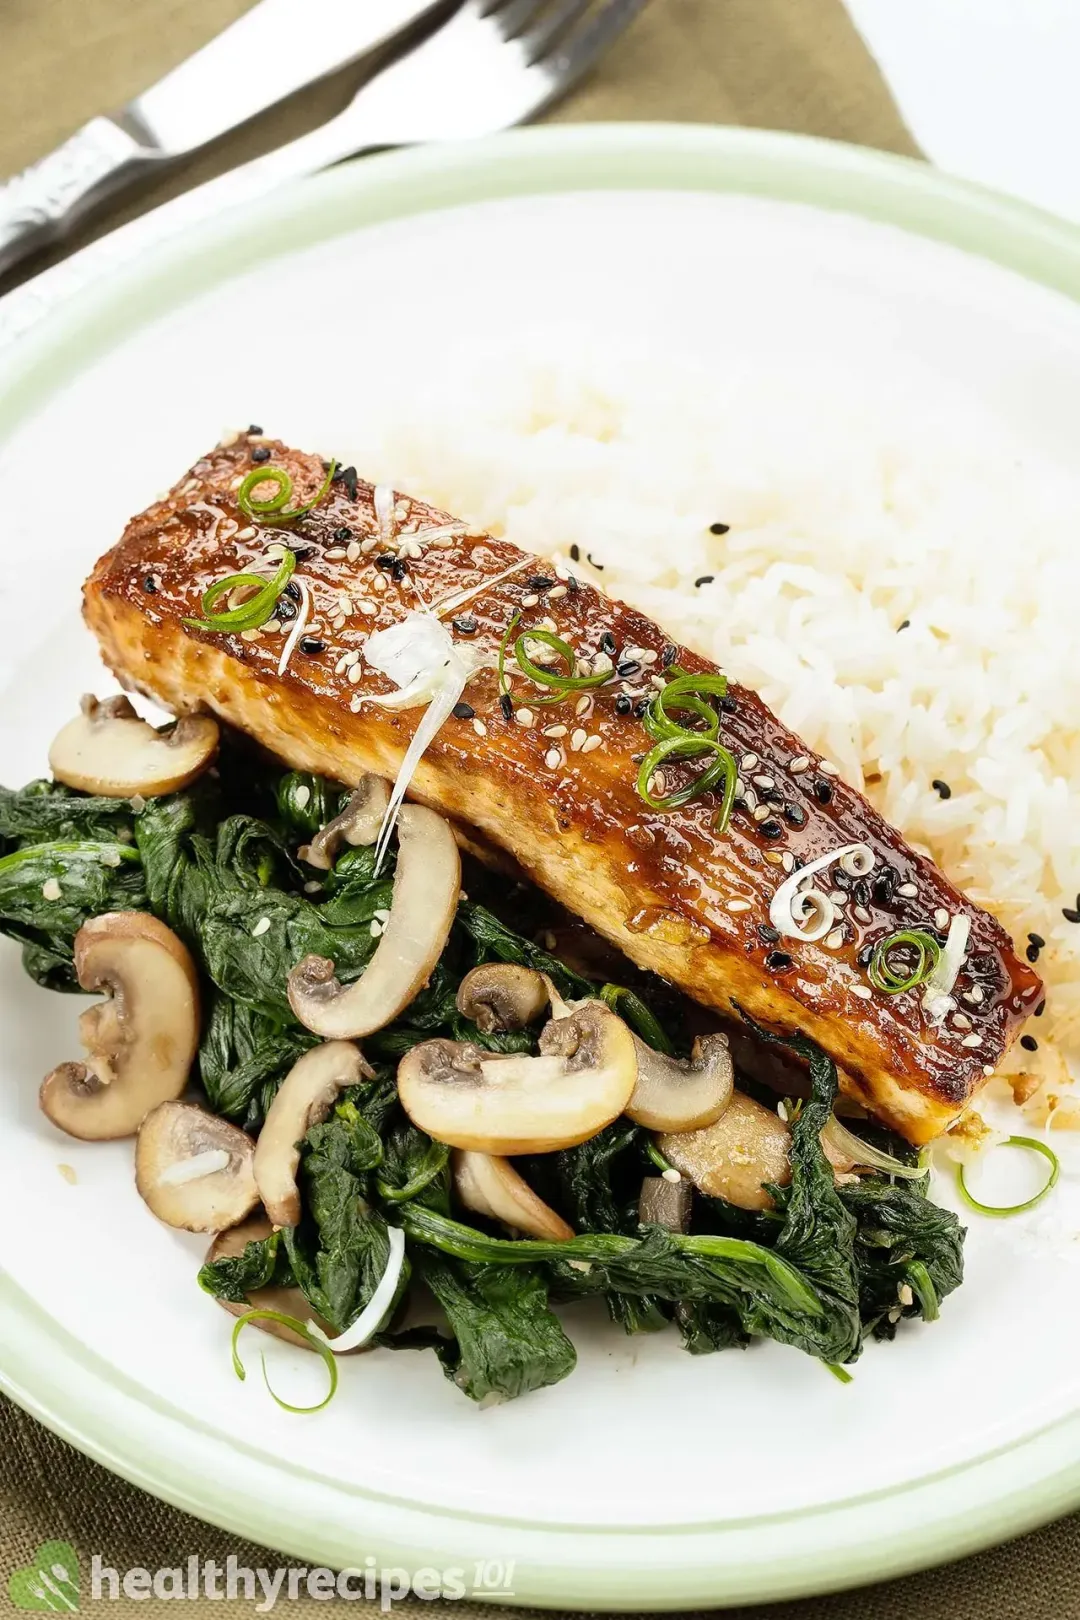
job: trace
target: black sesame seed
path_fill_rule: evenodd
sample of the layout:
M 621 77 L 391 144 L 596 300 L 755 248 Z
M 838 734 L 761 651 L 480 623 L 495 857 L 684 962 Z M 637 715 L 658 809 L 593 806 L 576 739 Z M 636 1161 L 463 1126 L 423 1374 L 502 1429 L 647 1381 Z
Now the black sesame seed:
M 630 714 L 632 707 L 632 703 L 629 697 L 625 695 L 619 695 L 616 699 L 614 704 L 615 712 L 621 715 Z
M 863 968 L 868 968 L 874 956 L 875 946 L 871 945 L 864 946 L 857 954 L 856 959 L 857 965 Z
M 630 660 L 624 660 L 616 665 L 616 671 L 617 675 L 623 678 L 627 678 L 639 673 L 641 666 L 640 661 Z
M 910 627 L 911 619 L 904 619 L 897 627 L 897 633 L 898 633 Z
M 298 563 L 309 559 L 316 554 L 317 547 L 310 545 L 290 545 L 290 549 L 293 553 Z
M 940 779 L 934 779 L 931 784 L 932 788 L 937 792 L 942 800 L 947 800 L 951 797 L 952 791 L 949 784 Z
M 865 879 L 857 880 L 852 889 L 853 898 L 856 904 L 865 908 L 869 907 L 871 899 L 870 883 Z
M 831 882 L 833 886 L 841 890 L 850 891 L 855 881 L 849 873 L 838 865 L 831 875 Z
M 250 424 L 247 429 L 247 434 L 250 436 L 262 436 L 264 430 L 261 425 L 254 424 Z
M 587 552 L 586 555 L 587 561 L 598 571 L 604 571 L 604 565 L 601 564 L 595 561 L 591 554 Z
M 748 810 L 748 803 L 745 797 L 741 795 L 737 795 L 733 801 L 733 809 L 744 812 Z
M 273 611 L 273 617 L 283 624 L 295 620 L 298 611 L 295 601 L 284 593 L 278 598 Z
M 763 941 L 770 944 L 775 943 L 780 939 L 780 932 L 769 924 L 759 924 L 757 930 L 760 937 Z
M 572 575 L 568 575 L 565 582 L 568 590 L 571 594 L 576 593 L 580 588 L 580 583 L 576 577 Z
M 711 523 L 709 527 L 709 532 L 714 535 L 724 535 L 730 531 L 730 525 L 719 521 Z
M 355 502 L 358 497 L 358 477 L 355 465 L 342 468 L 339 467 L 334 476 L 333 483 L 340 483 L 344 486 L 349 499 Z
M 712 573 L 698 577 L 694 582 L 695 588 L 699 588 L 714 581 L 715 577 Z
M 609 631 L 605 631 L 601 636 L 599 642 L 599 649 L 603 652 L 609 655 L 615 655 L 617 645 L 614 635 Z
M 890 866 L 883 866 L 873 879 L 872 890 L 874 899 L 880 903 L 888 903 L 892 900 L 897 881 L 898 874 L 895 869 Z
M 760 798 L 765 801 L 777 806 L 783 806 L 785 802 L 783 793 L 778 788 L 774 787 L 769 789 L 760 790 Z
M 779 838 L 783 832 L 783 828 L 780 822 L 774 818 L 770 818 L 760 823 L 759 829 L 762 836 L 771 839 Z
M 147 574 L 143 581 L 144 590 L 150 594 L 155 594 L 159 588 L 156 579 L 152 574 Z
M 1062 908 L 1062 914 L 1067 921 L 1074 924 L 1080 924 L 1080 903 L 1077 908 Z
M 393 569 L 398 560 L 396 556 L 392 553 L 382 553 L 374 558 L 374 563 L 376 567 L 388 571 Z
M 1040 949 L 1044 948 L 1046 943 L 1045 939 L 1040 935 L 1034 932 L 1029 932 L 1028 937 L 1029 942 L 1034 946 Z
M 635 703 L 633 712 L 636 718 L 643 718 L 649 708 L 650 700 L 645 698 L 639 700 Z
M 471 635 L 475 633 L 477 628 L 477 619 L 472 615 L 467 614 L 451 619 L 452 627 L 462 635 Z
M 660 660 L 660 667 L 665 670 L 672 665 L 677 657 L 678 649 L 676 645 L 671 643 L 666 643 L 662 650 Z
M 260 445 L 253 450 L 252 455 L 252 461 L 257 464 L 268 462 L 271 454 L 269 447 Z
M 580 560 L 580 548 L 576 543 L 572 543 L 569 549 L 569 553 L 572 560 L 576 562 Z
M 1032 943 L 1027 948 L 1025 953 L 1027 961 L 1033 964 L 1038 961 L 1040 953 L 1040 948 Z
M 818 778 L 813 785 L 813 791 L 818 801 L 823 805 L 827 805 L 832 801 L 833 791 L 831 783 L 826 778 Z
M 392 579 L 396 582 L 401 582 L 405 577 L 408 571 L 408 561 L 404 558 L 395 558 L 390 571 Z
M 344 542 L 351 540 L 353 536 L 353 532 L 348 526 L 341 526 L 334 530 L 333 539 Z
M 474 718 L 476 712 L 473 706 L 463 700 L 454 706 L 451 712 L 454 717 L 460 719 L 470 719 Z
M 302 653 L 309 656 L 313 656 L 325 650 L 325 642 L 317 638 L 311 637 L 302 637 L 299 642 L 299 648 Z
M 513 712 L 513 706 L 512 699 L 509 693 L 503 693 L 500 697 L 499 702 L 501 711 L 505 719 L 511 720 Z
M 1046 1005 L 1045 999 L 1043 999 L 1035 1010 L 1033 1016 L 1037 1018 L 1042 1017 L 1045 1011 Z
M 295 602 L 298 603 L 302 600 L 300 588 L 294 581 L 290 580 L 285 586 L 282 595 L 287 596 Z
M 724 712 L 730 714 L 736 713 L 738 708 L 737 701 L 729 695 L 726 695 L 720 699 L 719 704 L 720 709 Z
M 1022 1035 L 1020 1041 L 1020 1045 L 1026 1050 L 1030 1052 L 1034 1052 L 1038 1050 L 1038 1043 L 1036 1039 L 1029 1035 Z
M 804 825 L 807 819 L 806 811 L 800 805 L 789 803 L 784 806 L 783 814 L 786 820 L 794 827 L 800 827 Z
M 778 972 L 786 970 L 793 966 L 793 957 L 788 953 L 781 950 L 772 950 L 765 956 L 765 965 L 769 970 Z
M 548 589 L 554 584 L 554 580 L 548 576 L 538 575 L 529 578 L 526 582 L 526 588 L 531 591 L 542 591 Z

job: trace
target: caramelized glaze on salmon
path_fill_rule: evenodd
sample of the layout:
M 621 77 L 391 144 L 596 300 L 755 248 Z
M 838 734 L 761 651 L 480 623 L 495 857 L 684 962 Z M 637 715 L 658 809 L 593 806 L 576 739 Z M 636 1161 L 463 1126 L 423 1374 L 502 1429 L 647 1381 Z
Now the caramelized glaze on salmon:
M 651 745 L 638 712 L 673 663 L 693 674 L 716 668 L 670 639 L 646 617 L 549 564 L 414 499 L 375 490 L 346 469 L 315 509 L 285 530 L 255 523 L 236 504 L 240 480 L 256 464 L 286 467 L 295 481 L 294 502 L 312 498 L 325 478 L 324 461 L 249 434 L 202 458 L 165 498 L 131 521 L 120 541 L 97 565 L 85 588 L 85 614 L 117 679 L 179 713 L 207 708 L 291 764 L 352 784 L 366 770 L 394 776 L 424 709 L 391 712 L 362 700 L 394 687 L 364 663 L 364 640 L 416 609 L 442 611 L 453 635 L 493 665 L 509 622 L 520 613 L 520 631 L 552 626 L 583 660 L 612 659 L 617 671 L 599 690 L 540 705 L 544 690 L 517 674 L 510 704 L 501 704 L 493 667 L 477 673 L 424 756 L 409 791 L 511 856 L 531 879 L 613 942 L 636 964 L 665 976 L 697 1001 L 727 1015 L 736 1007 L 779 1029 L 804 1031 L 835 1057 L 847 1092 L 915 1143 L 930 1140 L 956 1118 L 992 1071 L 1040 997 L 1040 981 L 993 918 L 971 903 L 772 715 L 755 693 L 732 683 L 722 708 L 720 736 L 740 763 L 740 793 L 727 832 L 716 832 L 717 798 L 709 792 L 670 812 L 650 810 L 636 789 L 640 761 Z M 961 911 L 970 919 L 972 936 L 946 1018 L 931 1019 L 918 990 L 890 996 L 870 984 L 866 967 L 874 944 L 903 927 L 938 932 Z M 776 937 L 768 916 L 773 892 L 794 867 L 854 841 L 868 845 L 876 859 L 868 878 L 831 870 L 838 920 L 826 941 Z M 264 630 L 230 635 L 190 627 L 208 586 L 227 575 L 267 564 L 266 548 L 284 541 L 297 552 L 295 588 Z M 278 670 L 297 609 L 311 615 L 281 674 Z M 668 772 L 668 793 L 702 768 L 678 761 Z

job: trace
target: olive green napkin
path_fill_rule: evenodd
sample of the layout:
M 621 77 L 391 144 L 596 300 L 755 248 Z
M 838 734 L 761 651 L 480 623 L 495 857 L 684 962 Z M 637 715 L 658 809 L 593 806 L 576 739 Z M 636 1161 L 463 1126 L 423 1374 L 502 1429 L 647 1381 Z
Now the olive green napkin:
M 560 120 L 669 119 L 782 128 L 918 155 L 878 73 L 839 0 L 655 0 L 591 79 L 554 116 Z M 0 116 L 0 177 L 41 155 L 92 115 L 125 102 L 247 8 L 247 0 L 0 0 L 0 59 L 3 87 Z M 97 1607 L 89 1598 L 89 1558 L 95 1553 L 117 1570 L 184 1567 L 189 1556 L 273 1567 L 282 1560 L 152 1499 L 73 1451 L 11 1404 L 0 1399 L 0 1613 L 20 1613 L 7 1594 L 9 1576 L 25 1603 L 38 1553 L 44 1542 L 67 1543 L 81 1561 L 83 1614 Z M 1054 1620 L 1080 1614 L 1080 1519 L 1073 1519 L 950 1569 L 844 1595 L 754 1611 L 781 1620 L 1001 1620 Z M 309 92 L 229 138 L 80 237 L 73 246 L 168 196 L 310 128 L 347 100 L 352 82 L 347 74 Z M 409 1605 L 438 1620 L 493 1620 L 499 1611 L 466 1602 Z M 326 1612 L 329 1604 L 305 1598 L 277 1605 L 278 1613 Z M 199 1600 L 183 1605 L 186 1615 L 221 1614 L 221 1605 Z M 71 1588 L 60 1585 L 69 1602 L 52 1598 L 53 1607 L 70 1613 Z M 103 1612 L 125 1612 L 136 1605 L 122 1597 Z M 48 1561 L 70 1561 L 71 1553 L 52 1547 Z

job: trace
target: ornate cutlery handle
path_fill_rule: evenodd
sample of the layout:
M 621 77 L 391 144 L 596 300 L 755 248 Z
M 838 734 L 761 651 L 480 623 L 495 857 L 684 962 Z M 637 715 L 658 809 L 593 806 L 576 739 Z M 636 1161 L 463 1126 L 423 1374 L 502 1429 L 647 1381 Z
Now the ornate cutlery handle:
M 134 169 L 154 167 L 161 155 L 138 141 L 120 125 L 107 117 L 96 117 L 45 158 L 33 164 L 0 188 L 0 273 L 63 234 L 95 203 L 128 182 Z

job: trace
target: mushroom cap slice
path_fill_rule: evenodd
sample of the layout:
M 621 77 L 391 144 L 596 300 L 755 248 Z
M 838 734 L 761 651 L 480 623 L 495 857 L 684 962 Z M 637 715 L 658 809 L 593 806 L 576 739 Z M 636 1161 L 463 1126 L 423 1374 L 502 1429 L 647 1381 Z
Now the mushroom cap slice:
M 772 1209 L 772 1199 L 764 1189 L 767 1184 L 786 1185 L 790 1179 L 790 1130 L 778 1115 L 736 1090 L 726 1111 L 714 1123 L 695 1131 L 665 1134 L 656 1138 L 660 1153 L 704 1194 L 720 1198 L 747 1210 Z
M 591 1001 L 578 1006 L 566 1017 L 549 1021 L 540 1036 L 540 1056 L 495 1056 L 471 1044 L 439 1039 L 417 1045 L 400 1062 L 397 1079 L 400 1101 L 413 1122 L 432 1137 L 454 1147 L 503 1156 L 560 1150 L 591 1138 L 622 1113 L 636 1083 L 637 1067 L 633 1039 L 627 1027 L 600 1002 Z
M 337 1332 L 313 1309 L 298 1286 L 271 1284 L 252 1291 L 243 1304 L 215 1296 L 217 1303 L 233 1316 L 242 1317 L 252 1310 L 271 1310 L 290 1317 L 306 1325 L 313 1322 L 332 1340 Z M 271 1235 L 272 1227 L 262 1212 L 217 1236 L 206 1253 L 205 1263 L 240 1256 L 250 1242 L 261 1241 Z M 263 1319 L 252 1322 L 253 1326 L 299 1348 L 312 1351 L 313 1346 L 283 1323 Z
M 410 804 L 403 807 L 398 824 L 399 849 L 390 916 L 374 955 L 359 979 L 346 988 L 335 978 L 333 962 L 313 955 L 304 958 L 289 974 L 288 995 L 294 1014 L 305 1027 L 326 1039 L 349 1039 L 373 1033 L 388 1024 L 405 1009 L 428 980 L 446 944 L 457 908 L 461 879 L 460 856 L 451 829 L 441 816 L 422 806 Z
M 195 1105 L 171 1100 L 154 1107 L 140 1125 L 135 1148 L 135 1177 L 137 1190 L 152 1212 L 167 1225 L 184 1231 L 217 1233 L 234 1226 L 250 1214 L 259 1201 L 253 1170 L 255 1143 L 243 1130 Z
M 202 715 L 184 716 L 169 731 L 159 732 L 139 717 L 127 698 L 119 695 L 101 702 L 89 694 L 82 699 L 81 713 L 58 732 L 49 749 L 49 764 L 55 778 L 66 785 L 95 795 L 117 798 L 161 796 L 179 790 L 197 778 L 212 762 L 219 744 L 219 728 L 213 717 Z
M 338 1041 L 321 1044 L 303 1055 L 293 1066 L 270 1105 L 254 1153 L 254 1178 L 259 1197 L 273 1226 L 295 1226 L 301 1218 L 301 1202 L 296 1177 L 300 1156 L 300 1145 L 311 1126 L 326 1119 L 342 1090 L 373 1074 L 358 1048 L 350 1042 Z
M 692 1192 L 690 1183 L 681 1177 L 677 1180 L 670 1180 L 663 1176 L 644 1177 L 639 1198 L 638 1217 L 641 1225 L 658 1225 L 679 1233 L 688 1233 L 692 1212 Z
M 567 1241 L 575 1236 L 574 1230 L 532 1190 L 507 1158 L 475 1151 L 459 1150 L 452 1155 L 451 1163 L 455 1189 L 464 1208 L 538 1239 L 552 1241 Z
M 690 1060 L 678 1060 L 659 1053 L 634 1036 L 638 1060 L 638 1080 L 625 1112 L 636 1122 L 653 1131 L 688 1132 L 709 1125 L 721 1117 L 732 1100 L 734 1072 L 726 1035 L 715 1034 L 696 1039 Z
M 363 777 L 343 810 L 316 834 L 309 845 L 299 851 L 301 858 L 308 864 L 320 870 L 330 870 L 343 843 L 354 847 L 369 846 L 375 843 L 390 802 L 391 786 L 384 778 L 369 773 Z
M 87 1053 L 86 1061 L 62 1063 L 46 1077 L 40 1091 L 40 1105 L 51 1121 L 70 1135 L 85 1140 L 107 1140 L 133 1135 L 151 1108 L 179 1097 L 185 1089 L 198 1044 L 200 1021 L 197 971 L 188 950 L 172 931 L 150 914 L 117 911 L 88 920 L 73 941 L 77 978 L 83 990 L 111 992 L 111 999 L 82 1013 L 79 1032 Z
M 549 981 L 539 971 L 516 964 L 495 962 L 474 967 L 461 981 L 456 998 L 457 1011 L 475 1023 L 482 1034 L 523 1029 L 540 1018 L 547 1008 L 550 1000 Z

